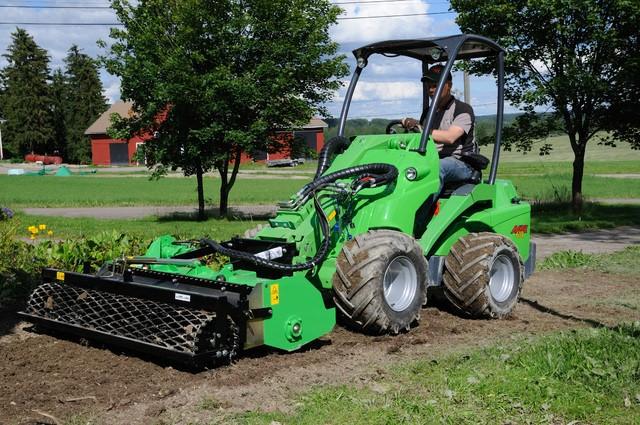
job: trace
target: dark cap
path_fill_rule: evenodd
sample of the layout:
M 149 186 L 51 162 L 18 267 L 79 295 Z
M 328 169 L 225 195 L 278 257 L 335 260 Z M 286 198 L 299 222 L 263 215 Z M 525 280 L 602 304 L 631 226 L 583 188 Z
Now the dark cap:
M 431 67 L 422 78 L 421 81 L 426 82 L 424 81 L 436 83 L 438 82 L 442 73 L 444 69 L 444 65 L 436 64 Z M 449 72 L 447 78 L 448 81 L 452 81 L 452 74 L 453 73 Z

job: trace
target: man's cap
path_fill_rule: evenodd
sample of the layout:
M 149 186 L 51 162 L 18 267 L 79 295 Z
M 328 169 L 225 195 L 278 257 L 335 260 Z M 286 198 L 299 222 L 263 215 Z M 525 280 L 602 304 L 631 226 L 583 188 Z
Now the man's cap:
M 444 69 L 444 65 L 437 64 L 428 69 L 428 70 L 422 78 L 421 81 L 424 82 L 426 81 L 436 83 L 438 82 L 442 73 Z M 453 73 L 449 72 L 447 78 L 448 81 L 452 81 L 452 74 Z

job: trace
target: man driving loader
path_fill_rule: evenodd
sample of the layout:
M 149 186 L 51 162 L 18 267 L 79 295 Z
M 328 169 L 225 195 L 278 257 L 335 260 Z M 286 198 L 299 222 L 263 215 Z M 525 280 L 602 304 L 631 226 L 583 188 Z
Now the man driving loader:
M 474 135 L 475 116 L 471 106 L 457 99 L 451 94 L 452 84 L 452 74 L 449 73 L 439 101 L 433 128 L 431 135 L 435 142 L 440 155 L 440 192 L 447 182 L 463 181 L 471 178 L 474 169 L 459 159 L 463 153 L 474 153 L 478 151 Z M 438 81 L 444 68 L 438 64 L 431 67 L 423 77 L 423 81 L 428 81 L 429 96 L 433 99 Z M 422 125 L 414 118 L 404 118 L 401 123 L 406 130 L 422 131 Z

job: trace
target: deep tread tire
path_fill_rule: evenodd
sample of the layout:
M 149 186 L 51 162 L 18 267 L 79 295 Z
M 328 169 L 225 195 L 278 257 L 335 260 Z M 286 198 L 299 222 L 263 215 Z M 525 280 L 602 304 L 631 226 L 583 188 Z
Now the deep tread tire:
M 473 317 L 502 318 L 510 314 L 517 303 L 524 278 L 524 266 L 516 247 L 511 240 L 499 234 L 485 232 L 481 233 L 472 233 L 462 237 L 453 245 L 449 254 L 445 260 L 445 269 L 443 275 L 443 292 L 448 301 L 464 313 Z M 496 260 L 501 262 L 503 267 L 512 268 L 513 284 L 503 300 L 499 300 L 494 297 L 490 289 L 490 278 L 492 268 Z
M 413 238 L 403 233 L 390 230 L 372 230 L 345 243 L 336 261 L 336 271 L 333 278 L 334 299 L 341 321 L 349 327 L 370 334 L 398 333 L 403 330 L 408 330 L 415 321 L 419 320 L 421 307 L 426 301 L 426 289 L 427 263 L 421 248 Z M 384 276 L 389 265 L 399 257 L 406 265 L 409 261 L 415 269 L 416 283 L 412 298 L 407 296 L 407 306 L 401 311 L 393 310 L 384 297 Z

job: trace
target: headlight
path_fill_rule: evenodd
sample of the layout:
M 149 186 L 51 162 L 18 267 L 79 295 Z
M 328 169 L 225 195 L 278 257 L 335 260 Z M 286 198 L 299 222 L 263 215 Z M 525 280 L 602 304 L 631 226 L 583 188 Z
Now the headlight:
M 418 174 L 416 169 L 412 167 L 410 167 L 406 169 L 405 173 L 405 177 L 410 181 L 414 181 L 417 177 Z

